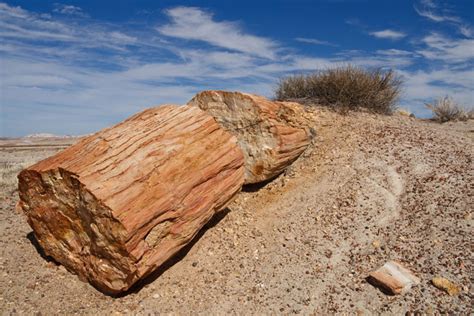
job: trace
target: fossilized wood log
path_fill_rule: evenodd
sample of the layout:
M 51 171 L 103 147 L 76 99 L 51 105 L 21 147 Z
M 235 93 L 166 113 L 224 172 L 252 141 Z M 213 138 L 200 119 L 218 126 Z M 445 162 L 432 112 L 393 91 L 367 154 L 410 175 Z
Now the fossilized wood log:
M 236 136 L 245 156 L 245 183 L 258 183 L 272 178 L 279 174 L 295 160 L 306 148 L 310 143 L 311 135 L 302 105 L 292 102 L 274 102 L 260 96 L 237 92 L 215 91 L 202 91 L 187 103 L 193 106 L 197 106 L 212 115 L 221 126 Z
M 20 208 L 24 211 L 38 241 L 47 254 L 104 292 L 116 294 L 126 290 L 133 284 L 153 271 L 189 242 L 217 211 L 222 209 L 240 190 L 244 181 L 244 158 L 235 137 L 221 128 L 212 117 L 196 107 L 184 106 L 162 106 L 144 111 L 111 128 L 100 131 L 63 151 L 24 170 L 19 175 Z

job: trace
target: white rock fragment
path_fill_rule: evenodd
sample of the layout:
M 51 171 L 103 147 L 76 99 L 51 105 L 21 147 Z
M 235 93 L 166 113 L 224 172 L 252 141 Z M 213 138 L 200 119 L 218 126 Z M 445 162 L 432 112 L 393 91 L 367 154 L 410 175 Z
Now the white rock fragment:
M 375 271 L 370 273 L 368 278 L 369 282 L 376 286 L 381 288 L 390 294 L 394 295 L 398 294 L 402 294 L 410 290 L 412 286 L 420 283 L 420 279 L 413 274 L 412 272 L 405 268 L 399 263 L 395 261 L 389 261 L 381 267 Z

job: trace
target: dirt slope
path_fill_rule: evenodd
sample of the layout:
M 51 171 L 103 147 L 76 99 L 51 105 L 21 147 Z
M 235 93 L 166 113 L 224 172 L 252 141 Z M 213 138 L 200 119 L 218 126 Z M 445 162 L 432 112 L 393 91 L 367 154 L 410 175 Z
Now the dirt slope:
M 32 244 L 30 230 L 23 218 L 13 210 L 17 198 L 6 190 L 2 194 L 2 204 L 0 214 L 0 309 L 1 313 L 84 314 L 277 314 L 315 314 L 348 312 L 352 314 L 401 314 L 408 311 L 472 313 L 473 295 L 473 193 L 474 121 L 441 125 L 401 116 L 386 117 L 362 113 L 344 116 L 321 109 L 315 109 L 315 128 L 318 133 L 315 143 L 285 174 L 264 186 L 247 188 L 230 207 L 211 223 L 195 242 L 165 269 L 159 271 L 133 292 L 119 298 L 105 296 L 60 267 L 42 258 Z M 367 273 L 391 259 L 399 260 L 423 281 L 404 296 L 387 296 L 366 282 Z M 451 297 L 432 286 L 429 281 L 436 275 L 444 276 L 462 287 L 460 296 Z M 1 150 L 1 159 L 18 159 L 19 152 Z

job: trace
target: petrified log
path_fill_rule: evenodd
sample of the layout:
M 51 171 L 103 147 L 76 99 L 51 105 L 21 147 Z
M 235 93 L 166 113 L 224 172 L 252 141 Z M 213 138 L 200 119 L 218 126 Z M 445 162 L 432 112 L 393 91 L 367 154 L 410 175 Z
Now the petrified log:
M 222 209 L 239 192 L 244 181 L 244 159 L 235 137 L 221 128 L 212 117 L 196 107 L 167 105 L 146 110 L 113 127 L 106 129 L 86 138 L 65 150 L 22 171 L 19 175 L 20 208 L 24 211 L 38 241 L 47 254 L 106 293 L 116 294 L 126 290 L 133 284 L 153 271 L 189 242 L 217 211 Z
M 236 136 L 245 157 L 245 183 L 256 183 L 270 179 L 281 173 L 287 167 L 303 152 L 310 143 L 311 137 L 304 111 L 300 104 L 292 102 L 274 102 L 260 96 L 237 92 L 215 91 L 202 91 L 187 103 L 198 107 L 212 115 L 221 126 Z

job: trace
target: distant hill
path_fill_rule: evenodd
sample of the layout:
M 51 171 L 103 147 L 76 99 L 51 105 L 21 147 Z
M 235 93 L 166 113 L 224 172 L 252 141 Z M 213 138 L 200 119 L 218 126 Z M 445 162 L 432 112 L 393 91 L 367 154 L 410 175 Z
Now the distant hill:
M 25 138 L 69 138 L 76 137 L 78 136 L 66 135 L 57 135 L 49 133 L 37 133 L 33 134 L 30 134 L 24 137 Z

